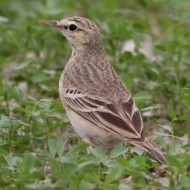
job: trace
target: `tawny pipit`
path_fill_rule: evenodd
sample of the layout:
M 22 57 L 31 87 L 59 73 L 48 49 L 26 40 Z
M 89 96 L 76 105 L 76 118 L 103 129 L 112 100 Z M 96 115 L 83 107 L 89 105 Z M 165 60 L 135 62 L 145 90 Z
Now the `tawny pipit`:
M 71 124 L 84 141 L 93 145 L 108 148 L 127 142 L 139 147 L 146 151 L 149 151 L 160 164 L 167 164 L 166 160 L 162 153 L 149 142 L 145 141 L 143 133 L 143 123 L 138 108 L 137 108 L 133 99 L 128 91 L 109 63 L 108 59 L 105 54 L 101 38 L 100 32 L 96 24 L 88 19 L 80 17 L 72 17 L 57 21 L 42 20 L 40 22 L 51 26 L 59 30 L 68 40 L 72 46 L 72 54 L 61 76 L 59 84 L 59 93 Z

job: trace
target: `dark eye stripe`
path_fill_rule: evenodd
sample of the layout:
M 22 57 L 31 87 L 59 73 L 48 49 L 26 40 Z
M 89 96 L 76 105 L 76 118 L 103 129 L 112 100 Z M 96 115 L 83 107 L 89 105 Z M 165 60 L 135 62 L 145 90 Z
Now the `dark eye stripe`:
M 77 31 L 85 31 L 82 29 L 78 28 Z

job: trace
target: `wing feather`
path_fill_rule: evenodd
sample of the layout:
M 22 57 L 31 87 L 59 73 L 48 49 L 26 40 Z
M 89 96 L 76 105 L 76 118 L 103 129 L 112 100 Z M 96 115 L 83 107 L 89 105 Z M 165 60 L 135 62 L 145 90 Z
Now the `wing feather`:
M 65 89 L 64 103 L 75 111 L 83 117 L 87 119 L 91 122 L 109 131 L 111 131 L 125 138 L 130 139 L 137 139 L 141 140 L 143 138 L 142 129 L 143 128 L 142 121 L 140 114 L 134 103 L 133 99 L 131 97 L 120 105 L 120 104 L 117 105 L 115 104 L 87 96 L 87 95 L 77 91 L 76 90 L 72 90 L 72 91 L 67 89 L 66 91 Z

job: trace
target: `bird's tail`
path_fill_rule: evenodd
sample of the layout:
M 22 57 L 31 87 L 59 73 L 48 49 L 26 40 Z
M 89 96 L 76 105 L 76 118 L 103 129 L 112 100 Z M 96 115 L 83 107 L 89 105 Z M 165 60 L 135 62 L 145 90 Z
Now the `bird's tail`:
M 158 163 L 165 165 L 169 165 L 168 164 L 164 155 L 161 151 L 152 144 L 151 143 L 146 141 L 142 142 L 132 141 L 131 144 L 132 144 L 139 147 L 144 150 L 144 151 L 149 152 L 151 153 Z

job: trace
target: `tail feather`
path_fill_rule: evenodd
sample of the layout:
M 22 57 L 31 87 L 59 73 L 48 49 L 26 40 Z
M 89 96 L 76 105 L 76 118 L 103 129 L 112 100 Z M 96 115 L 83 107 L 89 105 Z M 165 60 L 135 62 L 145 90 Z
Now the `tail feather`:
M 151 153 L 158 163 L 165 165 L 169 165 L 168 164 L 164 155 L 164 154 L 149 142 L 146 141 L 142 142 L 141 142 L 134 141 L 130 143 L 132 144 L 139 147 L 144 150 L 144 151 L 149 152 Z

